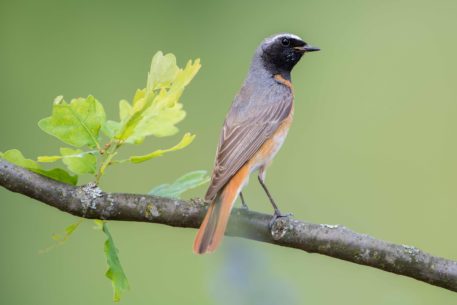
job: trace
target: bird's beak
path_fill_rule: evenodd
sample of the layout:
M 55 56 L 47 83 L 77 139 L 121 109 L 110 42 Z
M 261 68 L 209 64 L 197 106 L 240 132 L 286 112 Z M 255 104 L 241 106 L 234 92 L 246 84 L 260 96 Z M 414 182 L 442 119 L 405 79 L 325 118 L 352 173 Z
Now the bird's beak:
M 311 46 L 309 45 L 303 45 L 305 46 L 294 47 L 294 48 L 297 52 L 304 53 L 311 52 L 320 51 L 320 48 Z

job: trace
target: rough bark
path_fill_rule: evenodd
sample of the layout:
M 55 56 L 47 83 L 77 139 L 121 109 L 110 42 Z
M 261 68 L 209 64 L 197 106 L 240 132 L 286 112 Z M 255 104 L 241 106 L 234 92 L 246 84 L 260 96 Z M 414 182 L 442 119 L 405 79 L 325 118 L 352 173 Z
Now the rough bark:
M 300 249 L 310 253 L 317 253 L 409 277 L 453 291 L 457 291 L 457 262 L 447 259 L 431 255 L 414 247 L 386 242 L 367 235 L 354 232 L 341 225 L 315 224 L 289 218 L 278 218 L 270 229 L 269 225 L 271 215 L 234 208 L 226 234 L 292 248 Z M 60 210 L 83 218 L 158 223 L 176 227 L 198 228 L 208 206 L 199 200 L 186 201 L 139 194 L 105 193 L 93 184 L 77 187 L 58 182 L 14 165 L 4 160 L 0 160 L 0 185 L 9 190 L 28 196 Z

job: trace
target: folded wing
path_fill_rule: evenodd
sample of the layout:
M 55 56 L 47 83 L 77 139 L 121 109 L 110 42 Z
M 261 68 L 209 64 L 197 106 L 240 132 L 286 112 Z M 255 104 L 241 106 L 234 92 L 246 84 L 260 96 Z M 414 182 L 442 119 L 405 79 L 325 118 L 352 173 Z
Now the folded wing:
M 274 133 L 280 125 L 289 115 L 292 110 L 293 96 L 289 90 L 281 92 L 283 94 L 269 94 L 267 93 L 250 95 L 249 97 L 243 96 L 243 91 L 237 96 L 225 121 L 217 150 L 215 164 L 210 185 L 205 197 L 206 201 L 213 201 L 217 194 L 237 171 L 248 161 L 252 158 L 266 140 L 273 136 Z M 263 102 L 252 100 L 252 96 L 257 96 L 268 100 Z M 273 95 L 275 100 L 271 100 Z

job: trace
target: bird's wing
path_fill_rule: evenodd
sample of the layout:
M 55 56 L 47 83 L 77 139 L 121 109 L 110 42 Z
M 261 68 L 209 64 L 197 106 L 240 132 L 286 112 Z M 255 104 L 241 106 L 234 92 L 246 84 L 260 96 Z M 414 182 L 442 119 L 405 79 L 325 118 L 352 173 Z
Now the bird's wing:
M 229 180 L 245 163 L 251 159 L 260 148 L 265 141 L 271 137 L 283 121 L 288 117 L 292 110 L 293 96 L 289 90 L 280 94 L 256 94 L 261 98 L 269 99 L 267 103 L 253 100 L 252 96 L 243 101 L 243 95 L 241 94 L 237 97 L 224 123 L 216 155 L 215 165 L 213 171 L 210 185 L 204 198 L 208 201 L 212 201 Z

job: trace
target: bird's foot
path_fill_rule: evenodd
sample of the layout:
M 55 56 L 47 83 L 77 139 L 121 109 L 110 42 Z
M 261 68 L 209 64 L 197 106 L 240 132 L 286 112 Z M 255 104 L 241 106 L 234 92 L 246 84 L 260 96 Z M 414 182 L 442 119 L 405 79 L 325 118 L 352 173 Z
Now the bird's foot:
M 249 211 L 249 209 L 248 205 L 244 202 L 243 202 L 240 208 L 241 209 L 247 211 Z
M 272 229 L 275 222 L 280 218 L 288 218 L 294 215 L 291 213 L 286 213 L 284 214 L 279 211 L 281 210 L 275 210 L 274 214 L 273 214 L 272 218 L 269 223 L 269 228 Z

